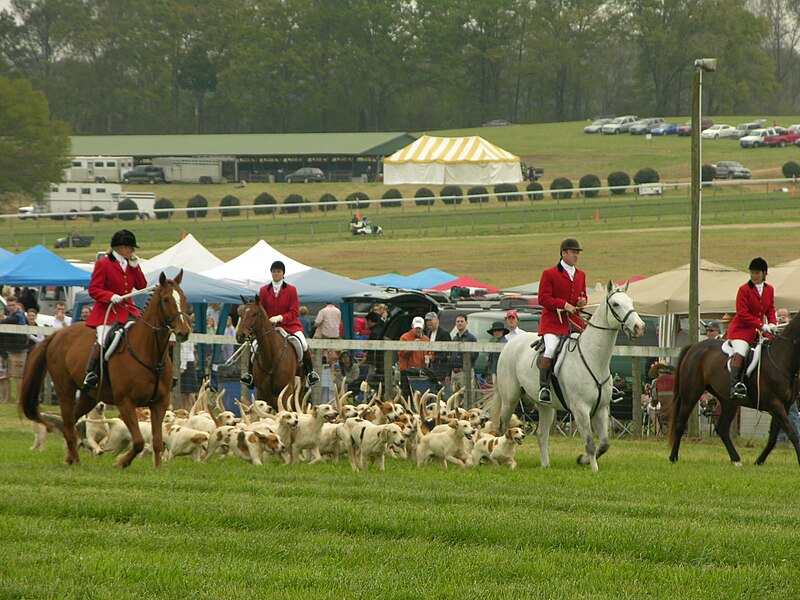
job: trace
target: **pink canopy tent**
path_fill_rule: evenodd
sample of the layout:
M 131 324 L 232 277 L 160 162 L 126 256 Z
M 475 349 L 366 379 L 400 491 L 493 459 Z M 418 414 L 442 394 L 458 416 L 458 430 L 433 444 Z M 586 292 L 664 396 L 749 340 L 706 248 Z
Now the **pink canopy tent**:
M 499 291 L 499 288 L 486 284 L 468 276 L 463 276 L 427 289 L 438 291 L 448 291 L 453 287 L 465 287 L 482 288 L 487 289 L 489 293 L 495 293 Z

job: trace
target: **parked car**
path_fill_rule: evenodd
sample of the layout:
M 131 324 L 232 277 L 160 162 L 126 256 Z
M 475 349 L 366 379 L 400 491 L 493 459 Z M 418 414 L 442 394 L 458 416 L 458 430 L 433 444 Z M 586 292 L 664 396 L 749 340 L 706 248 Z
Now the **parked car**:
M 677 132 L 679 136 L 690 136 L 692 129 L 692 123 L 690 119 L 683 125 L 679 127 Z M 712 119 L 703 119 L 701 123 L 701 132 L 711 127 L 714 123 Z
M 594 121 L 589 125 L 584 128 L 584 132 L 588 134 L 600 133 L 604 125 L 612 121 L 612 118 L 602 118 Z
M 483 127 L 510 126 L 514 124 L 504 119 L 496 119 L 482 124 L 482 128 Z
M 739 140 L 742 148 L 754 148 L 767 146 L 766 137 L 778 135 L 778 130 L 775 128 L 765 128 L 763 129 L 756 129 L 750 132 Z
M 734 161 L 719 161 L 714 166 L 716 179 L 751 179 L 751 170 Z
M 744 123 L 737 125 L 735 129 L 732 133 L 731 137 L 735 139 L 739 139 L 747 135 L 752 131 L 758 129 L 762 127 L 763 122 L 759 121 L 755 122 Z
M 651 131 L 652 135 L 657 136 L 670 135 L 677 134 L 678 125 L 674 123 L 662 123 L 661 125 L 655 128 Z
M 647 119 L 642 119 L 632 124 L 629 129 L 629 133 L 633 135 L 641 135 L 652 132 L 652 129 L 660 125 L 664 122 L 663 118 L 645 118 Z
M 138 165 L 131 170 L 123 174 L 123 183 L 148 183 L 152 184 L 157 183 L 165 183 L 166 181 L 163 168 L 151 165 Z
M 304 167 L 293 172 L 286 176 L 286 182 L 291 183 L 325 182 L 325 174 L 320 168 Z
M 94 236 L 89 236 L 81 235 L 75 232 L 71 232 L 67 237 L 57 238 L 54 247 L 57 248 L 80 247 L 89 247 L 94 239 Z
M 800 131 L 782 128 L 778 127 L 775 135 L 766 136 L 765 141 L 768 146 L 775 147 L 784 147 L 788 144 L 794 144 L 800 137 Z
M 616 117 L 602 127 L 602 133 L 613 135 L 628 132 L 632 124 L 638 120 L 638 117 L 631 115 Z
M 725 124 L 715 124 L 701 132 L 701 138 L 706 139 L 715 139 L 732 137 L 735 127 Z

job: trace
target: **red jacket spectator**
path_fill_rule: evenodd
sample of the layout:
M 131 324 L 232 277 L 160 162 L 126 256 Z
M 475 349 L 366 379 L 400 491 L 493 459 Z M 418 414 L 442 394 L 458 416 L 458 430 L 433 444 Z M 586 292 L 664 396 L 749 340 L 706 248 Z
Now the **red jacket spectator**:
M 567 303 L 576 306 L 579 299 L 586 297 L 585 273 L 576 267 L 574 279 L 571 279 L 561 263 L 543 272 L 539 284 L 538 301 L 543 308 L 538 331 L 539 335 L 549 334 L 564 335 L 569 334 L 568 317 L 572 322 L 575 328 L 580 331 L 584 328 L 584 324 L 578 315 L 573 315 L 567 312 L 559 313 L 559 309 L 563 309 Z
M 421 368 L 426 366 L 425 359 L 425 355 L 432 355 L 432 353 L 419 350 L 398 350 L 399 363 L 399 367 L 402 372 L 410 368 Z M 423 335 L 418 338 L 413 329 L 401 335 L 400 341 L 430 341 L 427 335 Z

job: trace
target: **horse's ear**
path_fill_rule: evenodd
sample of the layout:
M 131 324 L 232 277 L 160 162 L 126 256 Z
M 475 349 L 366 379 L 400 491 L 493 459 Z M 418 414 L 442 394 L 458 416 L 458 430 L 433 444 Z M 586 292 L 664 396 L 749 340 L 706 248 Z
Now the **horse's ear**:
M 254 297 L 253 302 L 257 304 L 259 303 L 259 298 L 258 294 L 254 294 Z
M 625 285 L 622 289 L 623 292 L 627 292 L 630 283 L 630 279 L 627 279 Z
M 609 293 L 613 291 L 614 285 L 611 279 L 609 279 L 607 283 L 606 288 L 607 292 Z
M 159 280 L 159 284 L 163 286 L 166 283 L 167 279 L 165 274 L 163 271 L 160 273 Z
M 242 301 L 243 304 L 247 304 L 248 302 L 244 295 L 240 295 L 240 297 Z
M 181 268 L 178 274 L 174 279 L 174 281 L 176 284 L 180 284 L 182 280 L 183 272 L 183 268 Z

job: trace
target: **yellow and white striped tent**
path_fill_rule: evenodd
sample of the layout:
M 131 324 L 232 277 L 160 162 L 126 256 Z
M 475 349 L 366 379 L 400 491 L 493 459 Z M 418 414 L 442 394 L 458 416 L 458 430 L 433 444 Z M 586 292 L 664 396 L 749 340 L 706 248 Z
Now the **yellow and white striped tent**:
M 440 185 L 445 184 L 475 184 L 492 185 L 502 183 L 518 183 L 522 181 L 522 176 L 519 157 L 494 145 L 478 136 L 446 138 L 426 135 L 388 157 L 384 161 L 384 183 L 391 185 L 415 183 Z

